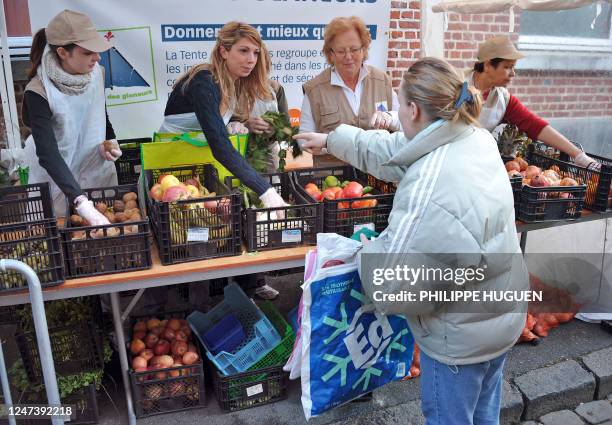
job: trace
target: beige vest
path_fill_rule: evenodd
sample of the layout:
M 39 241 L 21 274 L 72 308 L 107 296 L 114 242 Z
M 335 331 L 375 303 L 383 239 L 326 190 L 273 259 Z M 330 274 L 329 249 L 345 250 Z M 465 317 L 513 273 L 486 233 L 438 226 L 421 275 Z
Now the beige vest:
M 342 87 L 331 85 L 331 68 L 328 68 L 313 79 L 303 85 L 304 94 L 309 98 L 313 119 L 315 123 L 317 132 L 329 133 L 341 124 L 346 124 L 365 129 L 370 129 L 369 122 L 376 109 L 376 103 L 386 102 L 386 110 L 392 110 L 392 80 L 386 73 L 371 66 L 366 65 L 369 72 L 363 81 L 363 87 L 358 115 L 355 115 L 343 92 Z M 345 163 L 330 155 L 313 156 L 313 161 L 315 166 L 343 165 Z

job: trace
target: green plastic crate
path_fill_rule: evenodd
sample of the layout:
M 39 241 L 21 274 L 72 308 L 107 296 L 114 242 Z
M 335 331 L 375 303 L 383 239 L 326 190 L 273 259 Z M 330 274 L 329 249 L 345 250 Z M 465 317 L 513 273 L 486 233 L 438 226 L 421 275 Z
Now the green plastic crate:
M 282 336 L 281 342 L 272 350 L 261 359 L 250 367 L 248 370 L 252 371 L 278 365 L 285 362 L 289 357 L 293 349 L 295 338 L 295 334 L 292 328 L 282 316 L 270 301 L 266 301 L 259 306 L 265 315 Z

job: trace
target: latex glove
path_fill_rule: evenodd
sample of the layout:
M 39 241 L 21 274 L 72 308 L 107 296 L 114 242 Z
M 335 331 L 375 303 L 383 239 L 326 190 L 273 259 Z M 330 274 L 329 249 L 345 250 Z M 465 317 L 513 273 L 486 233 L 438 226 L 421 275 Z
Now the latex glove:
M 293 139 L 298 141 L 301 149 L 303 149 L 309 152 L 314 155 L 322 155 L 328 153 L 326 148 L 327 142 L 327 134 L 321 133 L 316 133 L 311 132 L 307 133 L 300 133 L 293 136 Z
M 397 131 L 397 128 L 394 128 L 393 116 L 389 112 L 385 111 L 376 111 L 372 116 L 370 122 L 370 127 L 374 129 L 382 129 L 386 130 Z
M 598 171 L 601 169 L 601 164 L 587 155 L 585 152 L 580 152 L 574 159 L 575 164 L 579 166 L 591 169 Z
M 110 161 L 115 161 L 122 156 L 122 152 L 116 139 L 106 140 L 106 141 L 99 145 L 99 152 L 103 159 Z
M 227 130 L 230 135 L 241 134 L 248 134 L 249 132 L 248 128 L 243 124 L 241 122 L 233 121 L 235 122 L 230 122 L 226 127 Z
M 265 208 L 278 208 L 288 206 L 288 205 L 282 198 L 274 188 L 270 188 L 265 192 L 259 196 L 260 199 L 264 205 Z M 280 219 L 284 219 L 285 215 L 283 210 L 279 210 L 275 212 L 277 217 Z
M 86 195 L 81 195 L 75 199 L 76 209 L 77 214 L 89 222 L 93 226 L 97 226 L 110 224 L 109 220 L 95 208 L 92 201 L 87 199 Z
M 251 117 L 246 121 L 246 126 L 251 132 L 255 134 L 269 133 L 273 130 L 271 124 L 264 120 L 258 117 Z

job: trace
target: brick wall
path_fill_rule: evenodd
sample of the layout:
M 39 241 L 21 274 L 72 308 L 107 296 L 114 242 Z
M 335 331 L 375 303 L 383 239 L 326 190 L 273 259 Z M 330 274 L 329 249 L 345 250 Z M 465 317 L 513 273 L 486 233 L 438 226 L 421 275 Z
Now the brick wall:
M 590 72 L 517 70 L 517 76 L 509 87 L 509 91 L 516 96 L 531 110 L 544 118 L 567 118 L 612 116 L 612 74 L 602 72 Z M 444 35 L 445 59 L 460 69 L 471 68 L 474 64 L 479 43 L 495 35 L 509 35 L 510 13 L 488 14 L 466 14 L 448 13 L 448 28 Z M 388 71 L 394 80 L 394 86 L 398 88 L 402 73 L 420 56 L 420 1 L 392 1 L 391 5 Z M 510 36 L 515 43 L 518 39 L 520 26 L 520 12 L 515 14 L 514 32 Z

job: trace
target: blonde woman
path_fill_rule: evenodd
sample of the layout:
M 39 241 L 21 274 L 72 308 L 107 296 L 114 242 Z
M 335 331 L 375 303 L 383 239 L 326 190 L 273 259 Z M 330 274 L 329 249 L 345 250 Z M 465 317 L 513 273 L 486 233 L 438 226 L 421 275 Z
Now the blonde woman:
M 383 180 L 399 182 L 387 228 L 376 240 L 364 244 L 361 254 L 378 254 L 377 264 L 387 263 L 383 266 L 394 270 L 396 264 L 416 269 L 431 263 L 432 254 L 444 254 L 444 267 L 455 267 L 463 261 L 483 261 L 488 265 L 483 280 L 457 289 L 522 291 L 528 289 L 528 278 L 516 235 L 512 190 L 491 134 L 477 124 L 481 103 L 476 89 L 468 84 L 447 62 L 432 57 L 418 60 L 405 74 L 400 89 L 399 117 L 404 134 L 373 130 L 369 131 L 343 125 L 328 135 L 313 133 L 300 134 L 295 137 L 306 141 L 302 146 L 316 154 L 324 148 L 337 157 Z M 390 302 L 375 296 L 374 291 L 397 294 L 401 291 L 430 291 L 446 288 L 439 282 L 418 281 L 414 286 L 405 280 L 387 280 L 384 286 L 374 286 L 371 278 L 362 273 L 364 290 L 379 310 L 387 314 L 404 314 L 421 351 L 421 391 L 422 407 L 427 425 L 472 424 L 498 425 L 499 417 L 503 366 L 506 354 L 517 340 L 524 326 L 526 307 L 523 303 L 472 305 L 441 301 Z M 506 254 L 511 261 L 494 261 L 498 253 Z M 478 152 L 478 167 L 471 166 L 474 152 Z
M 398 126 L 389 111 L 397 111 L 399 104 L 389 76 L 383 71 L 364 63 L 367 59 L 371 38 L 370 32 L 361 18 L 353 16 L 335 18 L 326 26 L 324 40 L 323 52 L 330 66 L 314 78 L 303 85 L 304 96 L 301 111 L 300 128 L 306 132 L 329 133 L 341 124 L 349 124 L 363 129 L 378 128 L 386 128 L 390 130 L 397 130 Z M 313 158 L 315 166 L 337 165 L 342 163 L 332 156 L 328 155 Z
M 166 105 L 165 116 L 160 132 L 182 133 L 192 131 L 202 131 L 206 137 L 215 158 L 247 186 L 257 193 L 265 206 L 269 208 L 287 205 L 280 196 L 247 162 L 233 147 L 228 137 L 228 133 L 244 133 L 249 132 L 240 122 L 229 122 L 236 109 L 238 97 L 245 100 L 248 110 L 252 109 L 257 99 L 272 99 L 268 79 L 269 67 L 268 52 L 256 29 L 245 23 L 237 22 L 229 22 L 221 28 L 212 55 L 211 63 L 197 65 L 179 79 L 176 83 Z

